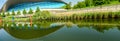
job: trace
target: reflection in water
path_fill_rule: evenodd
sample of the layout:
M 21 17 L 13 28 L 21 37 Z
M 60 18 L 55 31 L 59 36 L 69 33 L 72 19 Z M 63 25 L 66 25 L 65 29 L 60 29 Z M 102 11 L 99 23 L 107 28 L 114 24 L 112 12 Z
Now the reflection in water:
M 22 39 L 29 39 L 41 37 L 49 34 L 59 29 L 61 26 L 56 27 L 47 29 L 41 29 L 37 30 L 33 29 L 21 29 L 9 28 L 5 28 L 6 31 L 11 35 L 17 38 Z
M 33 22 L 32 27 L 29 22 L 15 22 L 13 23 L 9 22 L 5 22 L 2 27 L 4 28 L 0 30 L 1 33 L 0 32 L 0 37 L 1 35 L 3 36 L 1 37 L 0 38 L 0 41 L 8 41 L 2 38 L 6 37 L 12 38 L 9 36 L 6 36 L 9 35 L 8 34 L 15 38 L 15 39 L 10 40 L 13 41 L 21 41 L 25 40 L 32 41 L 37 41 L 41 40 L 46 41 L 79 41 L 77 40 L 82 41 L 117 41 L 115 40 L 120 41 L 120 25 L 119 27 L 120 21 L 118 20 L 110 20 L 104 19 L 106 20 L 82 20 L 66 21 L 67 20 L 61 21 L 39 21 Z M 5 31 L 7 32 L 7 34 L 7 35 L 6 34 Z M 3 34 L 5 35 L 3 35 L 1 34 Z M 19 40 L 20 39 L 22 40 Z

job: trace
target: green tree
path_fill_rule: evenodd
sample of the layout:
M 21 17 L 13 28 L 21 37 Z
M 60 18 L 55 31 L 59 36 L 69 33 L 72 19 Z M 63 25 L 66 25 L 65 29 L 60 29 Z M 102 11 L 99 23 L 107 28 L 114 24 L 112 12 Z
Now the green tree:
M 85 2 L 79 2 L 75 5 L 74 6 L 73 8 L 75 9 L 79 8 L 83 8 L 87 6 L 86 5 Z
M 18 10 L 17 15 L 20 15 L 21 14 L 20 10 Z
M 33 14 L 33 11 L 30 7 L 29 13 L 28 11 L 29 14 Z
M 23 13 L 23 14 L 27 14 L 26 10 L 24 8 Z
M 51 16 L 50 12 L 48 11 L 43 11 L 42 12 L 38 12 L 32 17 L 42 18 L 40 19 L 45 19 Z
M 95 6 L 101 5 L 105 4 L 105 0 L 93 0 L 94 7 Z
M 12 11 L 12 15 L 15 15 L 15 11 L 13 9 Z
M 10 14 L 10 12 L 7 12 L 7 16 L 11 15 Z
M 73 8 L 71 6 L 71 2 L 68 2 L 70 3 L 65 5 L 65 9 L 69 10 L 69 9 Z
M 93 0 L 85 0 L 86 7 L 92 6 L 93 4 Z
M 5 12 L 2 12 L 2 17 L 5 17 Z
M 40 12 L 40 8 L 38 6 L 36 9 L 36 12 Z
M 118 0 L 119 1 L 120 3 L 120 0 Z
M 110 0 L 104 0 L 105 4 L 110 4 Z

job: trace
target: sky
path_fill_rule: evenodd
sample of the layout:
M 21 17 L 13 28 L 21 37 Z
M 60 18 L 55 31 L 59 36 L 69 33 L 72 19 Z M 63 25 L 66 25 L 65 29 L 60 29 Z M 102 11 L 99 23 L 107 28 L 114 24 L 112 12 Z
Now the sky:
M 72 6 L 76 4 L 78 3 L 76 2 L 80 2 L 85 0 L 61 0 L 67 3 L 71 2 L 72 4 Z
M 0 0 L 0 10 L 4 4 L 7 0 Z

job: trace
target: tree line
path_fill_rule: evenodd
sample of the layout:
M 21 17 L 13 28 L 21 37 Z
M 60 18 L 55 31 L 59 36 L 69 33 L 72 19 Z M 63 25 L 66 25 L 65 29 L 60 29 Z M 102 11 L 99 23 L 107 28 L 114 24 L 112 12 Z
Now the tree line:
M 70 4 L 67 4 L 66 9 L 70 9 L 73 8 L 74 9 L 87 7 L 96 6 L 107 4 L 109 4 L 116 3 L 116 2 L 120 3 L 120 0 L 85 0 L 81 2 L 79 2 L 72 7 L 70 8 Z

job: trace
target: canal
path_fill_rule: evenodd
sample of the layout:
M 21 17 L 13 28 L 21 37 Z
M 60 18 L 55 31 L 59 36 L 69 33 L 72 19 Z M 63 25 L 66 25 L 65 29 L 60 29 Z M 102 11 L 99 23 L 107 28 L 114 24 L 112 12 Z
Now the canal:
M 33 21 L 32 23 L 28 22 L 5 22 L 1 24 L 0 29 L 0 41 L 120 41 L 120 20 L 116 19 L 110 20 L 112 19 L 105 19 L 103 20 L 68 20 L 70 21 L 66 20 L 60 21 L 61 20 L 55 21 Z

